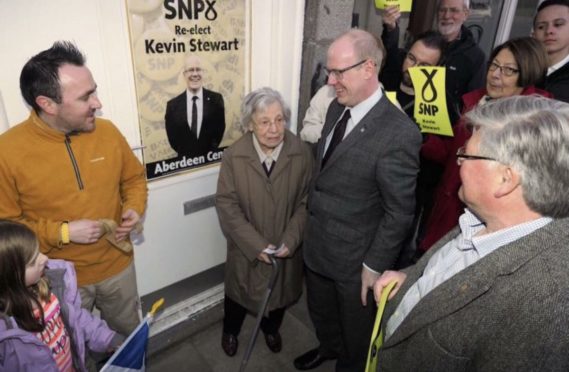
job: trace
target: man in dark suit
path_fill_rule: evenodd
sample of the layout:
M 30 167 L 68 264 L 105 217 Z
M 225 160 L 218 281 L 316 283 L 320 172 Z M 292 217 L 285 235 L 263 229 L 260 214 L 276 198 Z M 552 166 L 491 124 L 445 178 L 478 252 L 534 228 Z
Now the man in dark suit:
M 361 30 L 351 30 L 334 41 L 328 51 L 327 64 L 328 84 L 335 88 L 337 98 L 331 103 L 317 149 L 317 163 L 308 201 L 309 214 L 304 243 L 308 308 L 321 346 L 294 359 L 296 369 L 305 370 L 315 368 L 327 359 L 337 359 L 336 371 L 363 371 L 372 328 L 374 308 L 370 289 L 381 272 L 392 267 L 397 259 L 413 218 L 415 198 L 414 193 L 419 163 L 420 133 L 416 125 L 402 112 L 389 102 L 379 85 L 378 72 L 383 56 L 373 35 Z
M 225 117 L 223 97 L 219 93 L 211 91 L 202 87 L 203 68 L 200 60 L 197 56 L 191 55 L 186 60 L 183 74 L 187 82 L 188 89 L 183 93 L 167 102 L 165 118 L 165 124 L 168 140 L 172 148 L 177 152 L 178 156 L 186 156 L 191 157 L 205 155 L 210 151 L 218 149 L 225 130 Z
M 462 184 L 459 194 L 467 208 L 459 221 L 459 225 L 427 252 L 417 264 L 401 272 L 385 272 L 376 283 L 374 291 L 378 299 L 385 285 L 395 279 L 398 283 L 386 310 L 384 328 L 385 339 L 378 358 L 380 371 L 569 371 L 569 246 L 569 200 L 566 193 L 569 188 L 569 104 L 537 96 L 516 96 L 482 105 L 465 115 L 475 128 L 471 139 L 457 154 Z

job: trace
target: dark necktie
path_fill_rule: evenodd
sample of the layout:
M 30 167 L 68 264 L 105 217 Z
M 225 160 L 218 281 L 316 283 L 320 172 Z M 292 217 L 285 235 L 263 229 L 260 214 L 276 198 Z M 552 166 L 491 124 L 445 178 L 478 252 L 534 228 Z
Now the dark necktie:
M 192 135 L 193 133 L 197 139 L 198 137 L 198 133 L 197 135 L 198 130 L 197 125 L 198 127 L 197 118 L 197 106 L 196 102 L 198 98 L 197 96 L 193 96 L 192 99 L 192 104 L 191 123 L 191 129 Z
M 344 136 L 346 129 L 347 123 L 350 118 L 350 110 L 346 110 L 341 118 L 336 125 L 330 142 L 327 149 L 322 161 L 322 166 L 323 168 L 327 161 L 330 157 L 337 146 L 342 140 Z
M 275 162 L 274 160 L 271 164 L 270 168 L 265 161 L 262 164 L 265 171 L 268 177 L 271 173 L 275 166 Z

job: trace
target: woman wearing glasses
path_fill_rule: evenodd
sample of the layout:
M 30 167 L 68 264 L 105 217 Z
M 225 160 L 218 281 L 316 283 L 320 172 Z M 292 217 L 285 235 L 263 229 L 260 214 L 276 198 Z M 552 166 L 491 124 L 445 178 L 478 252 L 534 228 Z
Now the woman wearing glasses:
M 490 57 L 486 77 L 486 87 L 465 94 L 462 98 L 464 106 L 463 114 L 469 111 L 478 105 L 482 105 L 491 100 L 518 95 L 529 95 L 536 94 L 551 97 L 550 93 L 534 87 L 543 80 L 548 66 L 548 61 L 546 51 L 540 43 L 529 37 L 524 37 L 510 40 L 495 48 Z M 445 137 L 429 134 L 420 152 L 423 157 L 445 166 L 442 177 L 435 191 L 433 206 L 426 220 L 424 232 L 418 246 L 419 252 L 424 252 L 455 226 L 464 207 L 458 196 L 458 191 L 461 184 L 459 173 L 459 161 L 477 161 L 486 159 L 476 159 L 460 151 L 462 147 L 471 135 L 471 131 L 462 119 L 453 127 L 454 137 Z
M 216 207 L 221 227 L 227 239 L 227 259 L 225 269 L 225 291 L 222 348 L 229 357 L 236 354 L 238 346 L 238 336 L 247 311 L 257 312 L 266 290 L 272 268 L 268 254 L 273 254 L 278 260 L 280 271 L 261 325 L 268 348 L 277 354 L 281 349 L 282 343 L 279 331 L 286 307 L 296 301 L 301 294 L 303 274 L 302 253 L 299 249 L 306 220 L 306 200 L 312 169 L 312 154 L 310 148 L 286 128 L 290 119 L 290 111 L 279 93 L 271 88 L 262 88 L 247 94 L 242 105 L 242 137 L 225 150 L 220 171 L 216 196 Z

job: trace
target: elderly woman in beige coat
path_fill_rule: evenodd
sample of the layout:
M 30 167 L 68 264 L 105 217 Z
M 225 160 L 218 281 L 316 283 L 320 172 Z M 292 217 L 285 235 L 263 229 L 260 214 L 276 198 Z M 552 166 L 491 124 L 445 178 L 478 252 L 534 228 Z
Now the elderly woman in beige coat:
M 232 356 L 237 352 L 239 333 L 247 311 L 256 312 L 262 300 L 272 269 L 267 253 L 272 251 L 279 260 L 281 269 L 261 325 L 267 345 L 272 352 L 278 353 L 282 347 L 282 341 L 279 331 L 286 307 L 298 299 L 302 291 L 303 263 L 300 248 L 306 217 L 306 201 L 313 161 L 310 148 L 286 128 L 290 119 L 290 111 L 279 93 L 271 88 L 262 88 L 247 94 L 242 105 L 242 122 L 243 136 L 224 151 L 216 196 L 216 207 L 222 229 L 227 239 L 227 259 L 225 271 L 225 291 L 222 348 L 227 355 Z

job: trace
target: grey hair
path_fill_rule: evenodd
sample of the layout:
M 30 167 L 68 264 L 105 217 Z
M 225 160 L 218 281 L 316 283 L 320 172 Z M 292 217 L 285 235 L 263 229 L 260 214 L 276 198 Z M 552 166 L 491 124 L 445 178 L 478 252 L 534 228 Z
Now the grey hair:
M 377 38 L 372 34 L 366 31 L 359 29 L 351 29 L 336 39 L 336 40 L 345 37 L 352 41 L 354 50 L 359 60 L 365 60 L 370 59 L 375 65 L 379 72 L 382 62 L 384 55 L 383 51 L 384 49 L 383 44 L 379 38 Z
M 469 9 L 470 7 L 470 0 L 463 0 L 463 6 L 465 9 Z M 437 3 L 437 9 L 439 8 L 442 0 L 438 0 Z
M 239 124 L 238 129 L 243 133 L 247 133 L 249 126 L 253 121 L 253 115 L 258 111 L 263 111 L 270 105 L 276 102 L 280 104 L 286 123 L 286 127 L 289 128 L 291 113 L 290 109 L 279 92 L 269 87 L 264 87 L 253 91 L 246 95 L 241 106 L 241 121 Z
M 501 163 L 509 165 L 520 174 L 523 197 L 530 209 L 544 216 L 560 218 L 569 216 L 569 199 L 566 194 L 569 189 L 569 104 L 563 102 L 535 95 L 533 96 L 517 96 L 501 99 L 477 107 L 465 115 L 466 120 L 480 131 L 479 151 L 481 155 L 495 158 Z

